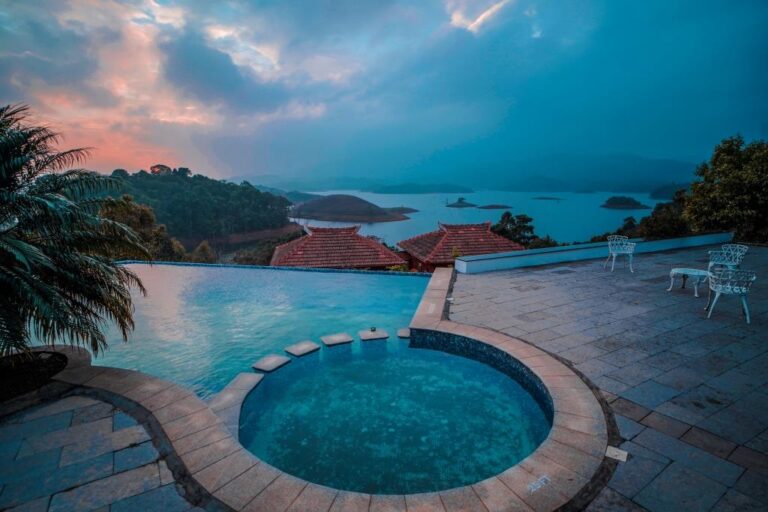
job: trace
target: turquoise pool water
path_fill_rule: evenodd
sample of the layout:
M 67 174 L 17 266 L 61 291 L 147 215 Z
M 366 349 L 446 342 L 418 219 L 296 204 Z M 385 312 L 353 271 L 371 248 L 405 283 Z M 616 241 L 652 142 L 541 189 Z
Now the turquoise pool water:
M 360 330 L 375 326 L 394 334 L 397 329 L 408 325 L 428 282 L 427 277 L 364 273 L 316 272 L 244 268 L 136 264 L 128 266 L 139 275 L 148 291 L 146 298 L 134 293 L 136 327 L 128 343 L 123 343 L 116 329 L 109 330 L 110 347 L 93 363 L 137 370 L 184 385 L 205 397 L 221 390 L 237 373 L 251 371 L 251 364 L 267 353 L 283 353 L 284 347 L 304 339 L 319 341 L 319 336 L 345 331 L 354 336 Z
M 409 348 L 407 341 L 386 341 L 356 342 L 352 345 L 332 347 L 294 361 L 266 377 L 245 401 L 241 415 L 240 442 L 259 457 L 282 470 L 312 482 L 344 490 L 382 494 L 416 493 L 446 489 L 474 483 L 502 472 L 528 455 L 546 438 L 551 425 L 542 408 L 515 380 L 488 366 L 469 359 L 432 350 Z

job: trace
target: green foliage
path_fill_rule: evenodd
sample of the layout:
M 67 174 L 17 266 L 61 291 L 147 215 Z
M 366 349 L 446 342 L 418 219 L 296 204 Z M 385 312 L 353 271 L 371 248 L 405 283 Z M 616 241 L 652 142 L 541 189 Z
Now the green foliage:
M 207 240 L 204 240 L 195 248 L 190 257 L 191 261 L 199 263 L 215 263 L 218 258 L 216 253 L 210 245 Z
M 258 240 L 255 244 L 249 244 L 248 248 L 239 250 L 234 254 L 233 261 L 238 264 L 259 265 L 269 265 L 275 248 L 280 245 L 304 236 L 303 231 L 297 231 L 282 237 Z
M 122 170 L 113 171 L 112 176 L 124 183 L 124 191 L 132 196 L 137 203 L 149 205 L 154 211 L 159 222 L 167 226 L 168 232 L 179 238 L 215 238 L 237 233 L 282 227 L 288 223 L 287 213 L 290 203 L 284 198 L 260 191 L 248 183 L 238 184 L 219 181 L 200 175 L 191 176 L 191 171 L 186 168 L 171 169 L 161 164 L 152 167 L 156 175 L 141 171 L 131 175 Z
M 502 215 L 498 223 L 492 226 L 491 230 L 495 233 L 509 239 L 528 248 L 534 240 L 538 238 L 534 232 L 533 219 L 526 214 L 514 215 L 509 211 L 505 211 Z
M 0 355 L 27 350 L 33 337 L 47 344 L 62 342 L 86 346 L 96 353 L 107 344 L 101 329 L 107 321 L 115 322 L 125 339 L 133 326 L 133 307 L 129 287 L 133 285 L 144 291 L 136 275 L 112 261 L 111 255 L 117 253 L 147 258 L 147 252 L 137 235 L 125 225 L 99 216 L 104 193 L 116 189 L 116 181 L 82 169 L 64 170 L 84 162 L 89 152 L 84 148 L 56 151 L 59 135 L 45 127 L 31 126 L 26 123 L 28 109 L 24 106 L 0 107 L 0 291 Z
M 592 237 L 588 242 L 602 242 L 607 241 L 607 237 L 613 235 L 621 235 L 631 237 L 639 236 L 637 231 L 638 225 L 636 219 L 632 216 L 631 216 L 624 219 L 623 224 L 620 228 L 615 231 L 606 233 Z
M 701 164 L 697 169 L 696 174 L 699 180 L 692 184 L 690 196 L 685 204 L 684 215 L 694 229 L 699 232 L 735 230 L 737 239 L 761 242 L 768 241 L 768 142 L 760 140 L 746 144 L 741 135 L 725 139 L 716 147 L 709 162 Z
M 691 234 L 691 227 L 684 217 L 683 213 L 687 199 L 685 194 L 685 190 L 679 190 L 675 195 L 673 201 L 666 203 L 660 203 L 655 206 L 653 212 L 648 216 L 642 219 L 636 230 L 636 234 L 631 236 L 640 236 L 647 240 L 654 240 L 687 236 Z
M 101 208 L 101 216 L 123 224 L 129 227 L 137 234 L 148 251 L 151 260 L 166 261 L 184 261 L 186 257 L 186 252 L 182 244 L 168 234 L 165 226 L 157 224 L 154 212 L 151 207 L 135 203 L 130 195 L 124 195 L 119 199 L 107 198 Z M 112 256 L 116 259 L 127 259 L 131 257 L 127 254 L 117 253 Z
M 546 237 L 541 238 L 537 237 L 533 239 L 530 243 L 527 248 L 530 249 L 536 249 L 552 247 L 556 247 L 562 245 L 548 235 L 544 236 Z

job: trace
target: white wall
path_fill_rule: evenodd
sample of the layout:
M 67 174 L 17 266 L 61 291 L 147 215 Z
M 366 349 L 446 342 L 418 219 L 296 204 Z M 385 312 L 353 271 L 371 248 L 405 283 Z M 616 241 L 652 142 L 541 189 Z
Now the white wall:
M 501 270 L 536 266 L 593 259 L 604 258 L 608 256 L 607 242 L 600 242 L 542 249 L 538 249 L 456 258 L 455 267 L 458 272 L 470 274 Z M 637 243 L 636 254 L 727 243 L 731 241 L 734 233 L 716 233 L 711 234 L 669 239 L 650 241 L 644 241 L 640 239 L 631 239 Z

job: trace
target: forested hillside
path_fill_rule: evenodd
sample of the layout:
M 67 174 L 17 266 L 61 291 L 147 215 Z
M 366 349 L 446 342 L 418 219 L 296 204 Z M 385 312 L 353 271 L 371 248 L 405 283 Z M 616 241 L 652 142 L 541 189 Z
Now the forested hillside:
M 236 184 L 212 179 L 202 175 L 194 175 L 186 168 L 173 169 L 160 165 L 152 167 L 152 173 L 141 171 L 131 174 L 122 169 L 113 170 L 112 177 L 123 180 L 124 186 L 119 195 L 129 194 L 136 203 L 149 205 L 153 208 L 158 222 L 165 225 L 173 237 L 198 239 L 213 238 L 237 233 L 282 227 L 288 223 L 287 213 L 290 203 L 284 198 L 260 191 L 248 183 Z

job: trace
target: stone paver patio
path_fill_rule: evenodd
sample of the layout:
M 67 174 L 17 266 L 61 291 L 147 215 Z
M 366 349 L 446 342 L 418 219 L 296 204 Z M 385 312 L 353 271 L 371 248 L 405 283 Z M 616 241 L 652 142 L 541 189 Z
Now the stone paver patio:
M 153 445 L 146 430 L 130 416 L 116 409 L 109 403 L 82 396 L 71 396 L 25 410 L 0 423 L 0 510 L 61 512 L 95 510 L 108 510 L 112 512 L 149 511 L 171 512 L 192 510 L 193 506 L 180 495 L 167 465 Z
M 559 357 L 599 387 L 613 408 L 629 460 L 620 464 L 608 485 L 588 509 L 592 510 L 768 510 L 768 352 L 768 248 L 751 247 L 741 267 L 759 273 L 749 298 L 753 324 L 745 324 L 738 300 L 724 296 L 708 321 L 705 314 L 706 290 L 696 299 L 691 288 L 679 289 L 679 281 L 671 293 L 666 291 L 671 267 L 707 267 L 707 247 L 637 256 L 634 275 L 619 264 L 615 272 L 603 271 L 602 260 L 470 275 L 458 275 L 452 291 L 451 320 L 496 330 L 526 341 Z

